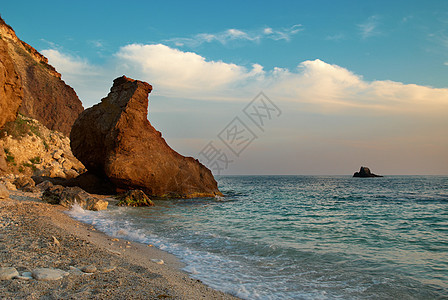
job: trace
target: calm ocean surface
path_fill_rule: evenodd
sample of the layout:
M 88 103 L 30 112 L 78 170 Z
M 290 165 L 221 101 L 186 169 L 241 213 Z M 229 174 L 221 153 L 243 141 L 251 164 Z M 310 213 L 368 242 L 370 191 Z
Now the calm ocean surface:
M 109 211 L 93 212 L 74 209 L 70 213 L 73 217 L 93 225 L 109 235 L 152 244 L 177 256 L 187 265 L 185 270 L 211 287 L 248 299 L 435 299 L 448 298 L 448 176 L 389 176 L 381 178 L 354 178 L 347 176 L 222 176 L 217 179 L 224 198 L 156 201 L 156 208 L 124 208 L 112 207 Z

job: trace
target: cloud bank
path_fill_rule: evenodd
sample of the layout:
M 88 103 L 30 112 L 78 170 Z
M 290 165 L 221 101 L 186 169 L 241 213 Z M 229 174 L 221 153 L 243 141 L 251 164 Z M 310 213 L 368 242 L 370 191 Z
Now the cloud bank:
M 118 76 L 123 74 L 149 82 L 153 85 L 157 94 L 169 97 L 214 101 L 246 101 L 262 90 L 281 101 L 306 104 L 316 111 L 348 111 L 356 109 L 364 109 L 384 113 L 437 113 L 448 107 L 448 89 L 442 89 L 390 81 L 367 81 L 360 76 L 343 67 L 327 63 L 319 59 L 304 61 L 298 64 L 296 69 L 273 68 L 272 70 L 264 70 L 263 66 L 256 64 L 248 67 L 221 61 L 210 61 L 194 52 L 186 52 L 161 44 L 152 45 L 130 44 L 119 49 L 107 66 L 93 66 L 84 59 L 67 55 L 53 49 L 42 51 L 53 65 L 63 74 L 64 79 L 76 89 L 85 89 L 86 83 L 93 81 L 88 78 L 107 78 L 106 86 L 110 84 L 111 76 Z

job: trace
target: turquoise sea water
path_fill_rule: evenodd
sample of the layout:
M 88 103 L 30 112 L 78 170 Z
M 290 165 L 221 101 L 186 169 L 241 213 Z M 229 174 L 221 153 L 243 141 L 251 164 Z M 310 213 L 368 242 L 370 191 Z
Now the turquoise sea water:
M 222 176 L 217 178 L 220 189 L 224 194 L 223 198 L 156 201 L 156 208 L 114 208 L 103 212 L 71 211 L 72 216 L 95 226 L 110 235 L 152 244 L 177 256 L 186 264 L 186 272 L 210 286 L 246 299 L 437 299 L 448 298 L 448 176 L 391 176 L 380 178 L 354 178 L 347 176 Z

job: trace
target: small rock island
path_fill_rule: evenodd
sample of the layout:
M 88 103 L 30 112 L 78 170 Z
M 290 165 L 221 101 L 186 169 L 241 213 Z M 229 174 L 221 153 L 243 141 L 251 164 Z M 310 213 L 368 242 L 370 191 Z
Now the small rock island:
M 383 177 L 383 176 L 372 173 L 368 167 L 361 166 L 359 172 L 355 172 L 353 176 L 354 177 L 368 178 L 371 177 Z

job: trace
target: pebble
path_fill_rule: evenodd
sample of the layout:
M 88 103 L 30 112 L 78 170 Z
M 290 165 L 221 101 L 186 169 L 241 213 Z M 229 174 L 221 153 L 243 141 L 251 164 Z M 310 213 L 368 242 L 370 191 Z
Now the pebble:
M 37 280 L 46 281 L 57 280 L 61 279 L 65 276 L 69 275 L 69 273 L 59 269 L 41 268 L 39 268 L 32 271 L 32 276 Z
M 18 276 L 19 276 L 19 272 L 13 267 L 1 267 L 0 270 L 0 280 L 9 280 L 14 278 Z
M 105 249 L 112 253 L 117 255 L 121 255 L 122 253 L 121 252 L 110 249 Z
M 100 272 L 105 273 L 107 273 L 115 270 L 116 268 L 116 266 L 108 266 L 110 267 L 105 267 L 100 270 Z
M 58 240 L 55 236 L 52 236 L 53 240 L 54 246 L 60 246 L 60 242 Z
M 157 264 L 161 264 L 160 265 L 164 264 L 164 261 L 161 259 L 151 259 L 151 261 Z
M 85 273 L 83 272 L 79 269 L 73 266 L 69 266 L 69 270 L 68 272 L 72 275 L 82 275 Z
M 97 271 L 97 268 L 95 266 L 91 265 L 87 266 L 85 266 L 80 268 L 80 270 L 86 273 L 93 273 Z

